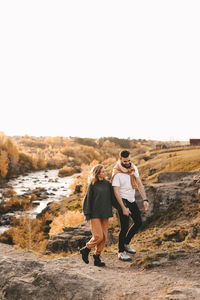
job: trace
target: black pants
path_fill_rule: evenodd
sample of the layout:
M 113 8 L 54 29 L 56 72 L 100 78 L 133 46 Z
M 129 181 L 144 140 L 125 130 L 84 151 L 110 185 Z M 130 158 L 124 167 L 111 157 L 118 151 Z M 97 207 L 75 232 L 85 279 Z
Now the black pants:
M 124 244 L 129 244 L 132 238 L 138 231 L 142 224 L 141 214 L 136 202 L 132 202 L 132 203 L 125 199 L 123 199 L 123 201 L 126 207 L 128 207 L 131 213 L 130 215 L 128 216 L 125 216 L 120 208 L 120 210 L 118 210 L 121 226 L 121 230 L 119 236 L 119 245 L 118 243 L 119 252 L 121 252 L 125 251 L 124 246 Z M 129 228 L 129 216 L 133 219 L 134 224 Z

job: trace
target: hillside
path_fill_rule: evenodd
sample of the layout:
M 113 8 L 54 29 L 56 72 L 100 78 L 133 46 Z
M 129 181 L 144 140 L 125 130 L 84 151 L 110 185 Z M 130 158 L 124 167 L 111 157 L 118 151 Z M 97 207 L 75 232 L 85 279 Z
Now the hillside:
M 178 148 L 173 147 L 163 150 L 152 151 L 147 154 L 149 155 L 145 157 L 140 155 L 133 158 L 138 162 L 138 167 L 143 178 L 149 182 L 156 182 L 158 179 L 158 175 L 162 172 L 173 172 L 196 171 L 200 171 L 200 147 L 198 146 L 194 147 L 188 146 Z
M 118 158 L 119 152 L 123 149 L 127 149 L 132 153 L 133 162 L 137 164 L 142 178 L 148 182 L 155 182 L 159 173 L 164 171 L 191 171 L 200 169 L 199 162 L 200 147 L 192 147 L 177 141 L 175 142 L 161 142 L 149 140 L 122 139 L 114 137 L 104 137 L 97 139 L 73 137 L 32 137 L 27 135 L 20 137 L 7 137 L 1 133 L 0 138 L 0 179 L 8 179 L 27 172 L 45 169 L 60 169 L 59 176 L 67 176 L 81 171 L 85 165 L 90 165 L 93 161 L 103 163 L 108 170 L 109 176 L 115 162 Z M 156 144 L 161 143 L 163 149 L 156 150 Z

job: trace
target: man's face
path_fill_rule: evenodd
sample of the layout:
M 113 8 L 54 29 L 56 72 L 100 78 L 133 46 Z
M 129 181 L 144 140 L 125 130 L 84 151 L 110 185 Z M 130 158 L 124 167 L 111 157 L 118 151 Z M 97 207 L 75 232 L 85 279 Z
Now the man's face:
M 126 168 L 130 168 L 131 166 L 131 159 L 130 154 L 127 158 L 123 158 L 123 157 L 120 158 L 121 164 L 122 166 Z

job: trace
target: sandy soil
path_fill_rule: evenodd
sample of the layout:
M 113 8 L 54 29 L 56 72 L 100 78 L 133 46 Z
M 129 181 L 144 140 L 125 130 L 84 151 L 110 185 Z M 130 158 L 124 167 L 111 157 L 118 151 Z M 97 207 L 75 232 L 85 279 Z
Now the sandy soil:
M 90 261 L 89 266 L 82 262 L 79 255 L 75 255 L 68 258 L 68 262 L 70 267 L 78 269 L 78 272 L 102 281 L 105 283 L 105 295 L 103 299 L 107 300 L 116 299 L 137 299 L 141 300 L 154 299 L 169 299 L 167 300 L 183 299 L 187 300 L 194 299 L 200 299 L 200 253 L 191 253 L 181 258 L 177 258 L 173 261 L 169 261 L 164 258 L 154 264 L 152 268 L 148 270 L 133 266 L 132 262 L 125 262 L 119 261 L 116 254 L 102 254 L 102 260 L 106 263 L 106 267 L 102 268 L 93 266 L 93 257 L 90 257 Z M 135 256 L 132 256 L 133 260 L 137 257 L 137 253 Z

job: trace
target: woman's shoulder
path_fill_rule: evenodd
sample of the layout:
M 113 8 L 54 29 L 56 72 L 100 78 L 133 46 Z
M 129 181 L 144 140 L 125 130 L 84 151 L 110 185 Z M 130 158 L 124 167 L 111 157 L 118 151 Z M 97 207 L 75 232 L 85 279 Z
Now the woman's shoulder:
M 106 185 L 111 185 L 111 182 L 109 180 L 105 179 L 104 182 Z
M 107 185 L 105 186 L 109 185 L 107 186 L 111 185 L 110 181 L 105 179 L 105 180 L 95 182 L 93 185 L 94 187 L 97 186 L 101 186 L 104 185 L 102 186 Z

